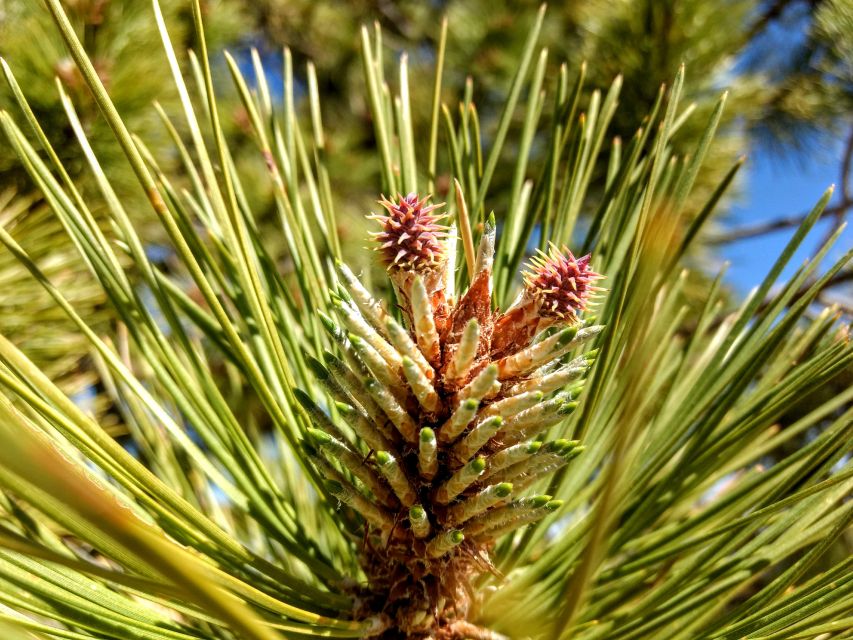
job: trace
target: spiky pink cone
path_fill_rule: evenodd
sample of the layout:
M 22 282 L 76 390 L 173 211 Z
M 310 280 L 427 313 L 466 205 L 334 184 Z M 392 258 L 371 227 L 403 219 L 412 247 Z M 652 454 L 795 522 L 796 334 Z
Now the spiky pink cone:
M 440 333 L 444 330 L 448 314 L 448 307 L 444 290 L 444 282 L 447 257 L 445 242 L 447 228 L 437 222 L 444 216 L 433 214 L 441 205 L 428 205 L 429 196 L 420 199 L 413 193 L 404 197 L 398 194 L 396 201 L 383 197 L 378 203 L 387 211 L 386 215 L 375 214 L 368 217 L 379 222 L 382 230 L 374 234 L 382 260 L 388 271 L 399 303 L 408 318 L 412 319 L 410 300 L 413 280 L 419 276 L 423 281 L 432 305 L 436 327 Z
M 375 234 L 384 263 L 389 270 L 423 271 L 435 269 L 441 266 L 446 258 L 444 242 L 446 235 L 446 227 L 436 222 L 442 217 L 431 214 L 442 205 L 427 205 L 428 196 L 420 200 L 414 192 L 405 197 L 399 196 L 396 203 L 384 197 L 379 202 L 387 211 L 387 215 L 373 215 L 369 218 L 379 221 L 383 230 Z
M 540 302 L 539 313 L 545 317 L 553 317 L 568 321 L 574 321 L 579 313 L 586 309 L 591 294 L 598 289 L 593 282 L 603 276 L 591 270 L 590 263 L 590 254 L 577 259 L 564 245 L 561 253 L 553 244 L 547 254 L 543 253 L 531 259 L 530 268 L 524 275 L 526 293 Z
M 524 275 L 525 288 L 518 301 L 496 321 L 492 341 L 492 355 L 500 355 L 527 346 L 536 333 L 554 324 L 571 324 L 577 321 L 578 315 L 586 309 L 591 295 L 600 289 L 593 284 L 602 276 L 591 269 L 590 254 L 577 259 L 565 246 L 561 251 L 552 244 L 547 254 L 542 252 L 532 258 Z

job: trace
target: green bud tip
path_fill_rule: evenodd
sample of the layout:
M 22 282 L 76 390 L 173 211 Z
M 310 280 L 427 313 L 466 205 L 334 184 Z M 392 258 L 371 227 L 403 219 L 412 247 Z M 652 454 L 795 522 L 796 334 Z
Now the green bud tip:
M 426 519 L 426 512 L 422 506 L 418 505 L 413 505 L 409 511 L 409 516 L 411 520 L 416 521 L 421 521 Z
M 338 287 L 337 294 L 342 301 L 351 301 L 352 297 L 344 286 L 340 283 L 338 283 Z
M 503 423 L 503 418 L 500 416 L 493 416 L 486 421 L 486 425 L 491 428 L 496 428 L 500 427 Z
M 363 342 L 361 338 L 355 334 L 351 333 L 348 333 L 347 336 L 348 339 L 352 344 L 357 345 Z
M 564 439 L 559 439 L 546 444 L 547 451 L 552 452 L 559 452 L 564 450 L 569 441 Z
M 459 530 L 454 530 L 449 533 L 449 538 L 452 543 L 457 545 L 461 543 L 464 539 L 464 534 Z
M 335 404 L 336 409 L 343 415 L 352 415 L 356 411 L 354 407 L 348 404 L 342 402 L 336 401 Z
M 508 496 L 511 492 L 513 487 L 512 483 L 504 482 L 497 485 L 496 484 L 495 493 L 497 496 L 502 498 Z
M 391 462 L 393 458 L 388 452 L 382 451 L 378 451 L 375 455 L 376 462 L 381 466 L 385 466 Z
M 491 363 L 486 367 L 484 371 L 486 371 L 490 373 L 491 374 L 496 374 L 498 370 L 498 368 L 497 364 Z
M 320 445 L 324 444 L 328 444 L 332 439 L 330 435 L 318 429 L 313 428 L 309 428 L 308 433 L 311 437 L 314 440 Z
M 323 312 L 319 310 L 318 314 L 323 325 L 325 329 L 331 333 L 335 333 L 337 327 L 334 321 L 327 315 Z
M 407 356 L 403 356 L 402 359 L 402 365 L 405 367 L 409 368 L 415 366 L 414 362 L 411 358 Z
M 324 365 L 318 360 L 312 356 L 309 356 L 307 361 L 308 365 L 312 372 L 315 377 L 320 380 L 325 380 L 329 378 L 330 374 Z
M 588 361 L 590 362 L 594 360 L 597 356 L 599 352 L 599 348 L 595 348 L 584 354 L 584 358 Z
M 564 329 L 560 332 L 560 336 L 557 343 L 557 347 L 563 347 L 574 339 L 578 330 L 576 326 L 571 326 Z
M 597 320 L 597 316 L 593 315 L 590 316 L 585 318 L 584 319 L 584 326 L 589 326 L 594 325 Z
M 566 441 L 565 445 L 562 447 L 561 454 L 566 455 L 572 452 L 578 445 L 578 441 Z
M 578 402 L 568 402 L 563 404 L 557 412 L 562 415 L 566 415 L 570 414 L 575 411 L 578 406 Z
M 542 441 L 532 441 L 528 446 L 525 453 L 532 454 L 537 453 L 542 446 Z
M 548 495 L 538 495 L 540 496 L 533 497 L 531 501 L 534 507 L 538 508 L 543 507 L 551 500 L 552 496 Z
M 420 430 L 420 442 L 430 443 L 435 442 L 436 437 L 434 431 L 430 427 L 426 427 Z
M 575 447 L 572 447 L 563 452 L 567 459 L 572 459 L 578 456 L 585 450 L 586 446 L 579 446 Z
M 463 408 L 470 411 L 477 408 L 479 404 L 477 400 L 471 399 L 466 399 L 463 404 Z
M 544 397 L 544 393 L 542 391 L 536 390 L 538 391 L 533 392 L 533 396 L 534 401 L 538 402 L 539 401 Z
M 485 469 L 486 465 L 486 459 L 481 456 L 471 461 L 470 466 L 471 470 L 475 471 L 476 473 L 480 473 Z
M 544 505 L 545 509 L 552 512 L 560 508 L 563 504 L 563 500 L 552 500 Z

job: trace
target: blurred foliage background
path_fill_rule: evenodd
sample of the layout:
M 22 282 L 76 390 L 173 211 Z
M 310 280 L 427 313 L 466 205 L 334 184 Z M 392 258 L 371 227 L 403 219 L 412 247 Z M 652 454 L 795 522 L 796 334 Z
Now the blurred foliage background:
M 729 105 L 692 197 L 702 203 L 743 153 L 763 149 L 807 163 L 811 152 L 837 138 L 846 140 L 838 178 L 840 195 L 827 213 L 841 220 L 851 205 L 850 175 L 853 141 L 853 4 L 848 0 L 567 0 L 550 6 L 542 41 L 549 51 L 546 81 L 565 63 L 572 73 L 584 66 L 586 93 L 607 88 L 620 73 L 624 79 L 613 131 L 627 141 L 682 62 L 687 66 L 685 96 L 700 114 L 682 126 L 674 145 L 679 153 L 692 147 L 720 91 L 729 90 Z M 326 149 L 332 175 L 338 176 L 333 191 L 344 220 L 341 231 L 346 251 L 362 251 L 363 216 L 376 198 L 379 170 L 358 52 L 360 27 L 377 22 L 393 51 L 407 52 L 411 68 L 413 120 L 424 128 L 415 135 L 427 137 L 435 50 L 443 15 L 450 17 L 444 102 L 456 106 L 469 94 L 476 105 L 484 141 L 494 134 L 504 96 L 538 2 L 494 0 L 413 1 L 245 0 L 204 0 L 211 51 L 230 50 L 244 69 L 251 70 L 253 49 L 271 78 L 282 78 L 285 47 L 289 48 L 295 79 L 304 99 L 308 94 L 306 64 L 314 63 L 327 134 Z M 47 134 L 84 194 L 93 190 L 52 78 L 63 85 L 75 104 L 87 134 L 124 201 L 133 204 L 142 198 L 114 141 L 38 0 L 0 0 L 0 55 L 10 62 Z M 166 169 L 177 175 L 177 160 L 154 104 L 171 114 L 178 107 L 173 87 L 163 77 L 164 62 L 148 0 L 68 0 L 64 3 L 122 116 Z M 82 389 L 90 385 L 82 346 L 59 315 L 44 313 L 50 304 L 10 257 L 0 257 L 0 331 L 22 345 L 56 378 L 66 378 Z M 70 246 L 61 246 L 59 223 L 29 193 L 28 183 L 8 146 L 0 144 L 0 220 L 35 257 L 51 256 L 56 275 L 63 274 L 72 299 L 93 320 L 108 322 L 96 289 L 89 286 L 85 267 Z M 721 204 L 697 261 L 714 257 L 722 243 L 795 225 L 796 214 L 761 224 L 726 219 L 727 206 L 743 187 L 738 181 Z M 244 176 L 263 175 L 263 163 L 248 143 L 242 156 L 238 142 L 250 135 L 246 115 L 230 92 L 226 65 L 217 54 L 228 132 L 237 149 L 235 160 Z M 188 3 L 168 2 L 164 17 L 179 47 L 193 49 Z M 243 181 L 260 186 L 247 196 L 260 221 L 275 222 L 267 180 Z M 506 211 L 512 176 L 496 174 L 488 207 L 500 217 Z M 437 198 L 445 198 L 449 187 L 446 176 L 435 176 Z M 8 88 L 0 86 L 0 109 L 9 106 Z M 707 282 L 697 281 L 692 294 L 701 301 Z M 833 283 L 843 289 L 851 274 L 844 272 Z M 297 108 L 308 110 L 307 98 Z

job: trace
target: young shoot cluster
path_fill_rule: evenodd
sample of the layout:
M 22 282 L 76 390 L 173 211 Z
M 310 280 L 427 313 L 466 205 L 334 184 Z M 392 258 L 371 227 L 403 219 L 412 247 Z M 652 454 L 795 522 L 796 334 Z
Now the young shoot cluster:
M 376 237 L 378 251 L 394 288 L 402 322 L 397 320 L 363 285 L 347 265 L 339 264 L 340 283 L 332 296 L 337 318 L 321 317 L 340 353 L 325 352 L 323 361 L 309 360 L 314 374 L 332 402 L 316 401 L 300 389 L 295 393 L 313 423 L 304 444 L 330 494 L 362 516 L 365 523 L 365 567 L 372 593 L 383 600 L 383 609 L 397 627 L 415 635 L 466 616 L 469 603 L 465 588 L 472 576 L 489 568 L 489 550 L 497 539 L 556 511 L 562 503 L 548 495 L 526 495 L 542 480 L 565 466 L 584 449 L 576 440 L 549 439 L 550 431 L 576 409 L 584 377 L 596 352 L 577 353 L 604 328 L 580 317 L 598 288 L 587 256 L 579 258 L 553 247 L 530 263 L 521 295 L 504 313 L 493 309 L 491 297 L 495 231 L 494 217 L 486 222 L 467 290 L 458 299 L 451 293 L 455 267 L 448 258 L 448 229 L 438 224 L 437 207 L 414 194 L 380 202 L 386 214 L 373 216 L 382 226 Z

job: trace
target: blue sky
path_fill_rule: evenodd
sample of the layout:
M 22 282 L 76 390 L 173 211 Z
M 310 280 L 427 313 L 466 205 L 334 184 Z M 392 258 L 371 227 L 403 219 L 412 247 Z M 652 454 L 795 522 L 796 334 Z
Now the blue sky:
M 845 140 L 839 138 L 833 141 L 808 140 L 806 151 L 783 153 L 777 148 L 755 148 L 748 159 L 742 199 L 732 210 L 728 220 L 733 227 L 805 213 L 813 207 L 830 185 L 835 184 L 836 190 L 830 205 L 840 200 L 839 177 Z M 771 75 L 796 65 L 797 53 L 807 41 L 811 10 L 805 3 L 792 3 L 784 13 L 747 47 L 736 64 L 731 82 L 737 82 L 737 72 L 758 69 Z M 728 281 L 742 294 L 760 282 L 796 230 L 792 228 L 734 243 L 722 248 L 720 261 L 729 260 Z M 836 221 L 832 218 L 819 222 L 782 274 L 783 279 L 789 277 L 803 261 L 813 255 Z M 837 259 L 853 245 L 853 229 L 846 229 L 828 256 L 827 265 Z
M 733 209 L 729 219 L 732 226 L 754 223 L 807 212 L 820 198 L 828 186 L 837 183 L 844 142 L 838 140 L 828 148 L 815 150 L 807 155 L 791 158 L 781 158 L 761 149 L 750 155 L 745 169 L 747 173 L 741 200 Z M 728 281 L 742 294 L 760 282 L 793 234 L 794 228 L 733 243 L 722 248 L 720 263 L 724 259 L 729 261 Z M 814 254 L 834 219 L 819 222 L 782 275 L 787 278 L 805 259 Z M 853 246 L 853 229 L 847 228 L 831 252 L 829 260 L 840 258 L 844 251 Z M 837 184 L 833 202 L 840 198 Z

